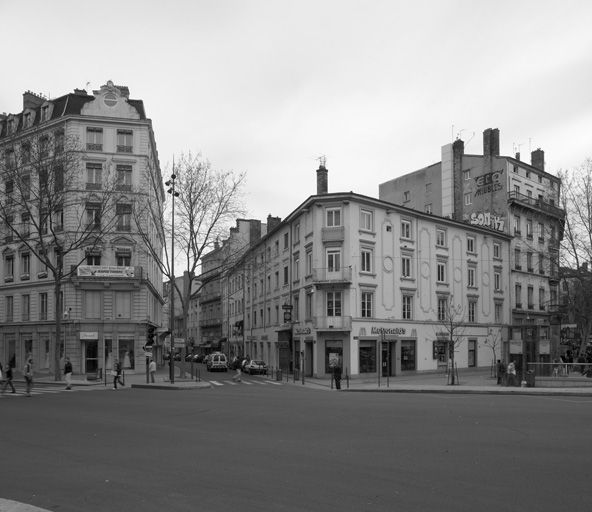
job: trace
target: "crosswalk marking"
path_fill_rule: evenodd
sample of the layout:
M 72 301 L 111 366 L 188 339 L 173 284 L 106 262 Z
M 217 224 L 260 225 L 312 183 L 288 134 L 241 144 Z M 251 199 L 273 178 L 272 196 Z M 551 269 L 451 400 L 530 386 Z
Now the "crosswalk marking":
M 66 388 L 50 387 L 34 387 L 31 391 L 32 396 L 55 394 L 62 393 L 67 393 L 84 392 L 102 390 L 107 389 L 107 388 L 96 386 L 85 386 L 83 387 L 74 387 L 69 390 L 64 389 Z M 16 392 L 6 391 L 0 396 L 5 397 L 10 397 L 12 398 L 26 396 L 26 392 L 24 388 L 16 387 Z
M 224 384 L 214 380 L 210 380 L 209 382 L 214 385 L 217 386 L 223 386 Z
M 249 380 L 241 379 L 240 381 L 224 380 L 225 381 L 209 380 L 205 381 L 208 382 L 214 386 L 218 386 L 218 387 L 226 385 L 235 386 L 240 385 L 244 385 L 251 386 L 257 384 L 262 386 L 266 386 L 270 384 L 278 386 L 282 386 L 282 383 L 265 379 L 266 380 L 259 380 L 255 379 L 253 380 Z

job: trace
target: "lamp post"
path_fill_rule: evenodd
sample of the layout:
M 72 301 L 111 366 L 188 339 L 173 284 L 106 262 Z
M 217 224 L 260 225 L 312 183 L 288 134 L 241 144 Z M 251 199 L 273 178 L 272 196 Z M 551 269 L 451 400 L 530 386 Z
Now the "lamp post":
M 169 360 L 170 372 L 170 383 L 174 385 L 174 311 L 175 313 L 174 304 L 175 276 L 174 273 L 174 242 L 175 226 L 174 222 L 175 204 L 175 197 L 179 197 L 179 193 L 175 191 L 175 184 L 176 176 L 174 173 L 174 162 L 173 165 L 173 172 L 170 177 L 170 180 L 164 183 L 168 188 L 167 193 L 172 194 L 171 247 L 171 268 L 170 291 L 170 314 L 169 319 L 170 341 L 170 356 Z

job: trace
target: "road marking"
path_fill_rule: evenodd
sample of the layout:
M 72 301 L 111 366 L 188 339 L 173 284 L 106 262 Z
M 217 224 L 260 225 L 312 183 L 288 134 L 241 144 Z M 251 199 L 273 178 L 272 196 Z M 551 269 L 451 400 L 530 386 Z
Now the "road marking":
M 277 385 L 283 385 L 279 382 L 267 380 L 265 382 L 270 384 Z
M 208 381 L 212 384 L 216 386 L 223 386 L 224 384 L 214 380 L 210 380 L 212 381 Z
M 242 383 L 246 385 L 253 385 L 253 383 L 249 381 L 242 380 Z

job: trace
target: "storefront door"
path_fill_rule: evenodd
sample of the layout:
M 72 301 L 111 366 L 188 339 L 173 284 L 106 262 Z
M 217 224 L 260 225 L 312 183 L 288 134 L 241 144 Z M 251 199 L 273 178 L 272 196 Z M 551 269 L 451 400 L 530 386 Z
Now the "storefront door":
M 85 365 L 85 373 L 91 375 L 96 375 L 98 371 L 98 340 L 85 340 L 83 344 L 83 348 Z
M 381 360 L 382 374 L 383 377 L 396 375 L 395 370 L 396 354 L 395 352 L 396 342 L 382 342 Z

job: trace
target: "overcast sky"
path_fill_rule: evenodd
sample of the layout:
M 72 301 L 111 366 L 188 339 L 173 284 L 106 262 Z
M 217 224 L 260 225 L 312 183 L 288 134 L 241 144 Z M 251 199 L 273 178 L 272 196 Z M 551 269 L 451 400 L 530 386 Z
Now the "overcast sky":
M 512 156 L 518 149 L 528 162 L 531 149 L 543 148 L 548 172 L 576 167 L 592 154 L 592 1 L 373 0 L 196 0 L 140 1 L 0 0 L 0 50 L 3 58 L 0 85 L 0 112 L 15 113 L 22 111 L 22 93 L 28 89 L 55 98 L 79 88 L 97 89 L 108 80 L 129 87 L 131 98 L 144 100 L 147 115 L 153 122 L 163 175 L 170 174 L 173 156 L 186 151 L 201 152 L 216 168 L 247 172 L 246 205 L 250 217 L 264 219 L 270 214 L 284 218 L 316 190 L 317 157 L 326 154 L 330 192 L 351 191 L 377 198 L 379 183 L 439 161 L 442 147 L 460 134 L 467 153 L 482 154 L 482 131 L 487 128 L 500 128 L 500 153 Z

